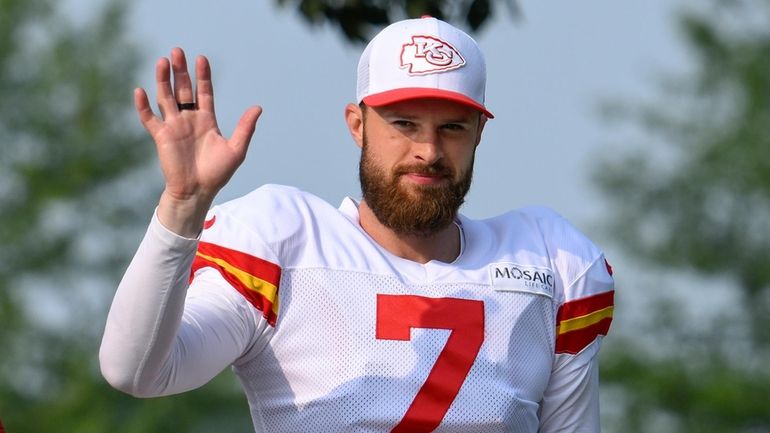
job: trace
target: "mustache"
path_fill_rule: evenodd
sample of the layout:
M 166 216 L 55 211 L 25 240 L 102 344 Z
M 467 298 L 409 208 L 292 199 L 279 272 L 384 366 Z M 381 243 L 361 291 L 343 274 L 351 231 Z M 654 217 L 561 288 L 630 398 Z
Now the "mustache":
M 450 168 L 441 163 L 436 163 L 432 164 L 412 164 L 400 166 L 393 171 L 396 176 L 404 175 L 410 173 L 433 176 L 452 177 L 454 173 Z

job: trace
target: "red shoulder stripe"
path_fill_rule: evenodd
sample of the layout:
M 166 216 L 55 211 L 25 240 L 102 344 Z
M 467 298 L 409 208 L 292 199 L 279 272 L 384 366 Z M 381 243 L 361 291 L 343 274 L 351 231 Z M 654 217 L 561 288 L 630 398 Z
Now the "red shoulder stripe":
M 607 335 L 612 321 L 614 309 L 614 290 L 567 302 L 562 305 L 557 313 L 556 334 L 556 353 L 568 353 L 575 354 L 579 352 L 601 335 Z
M 614 291 L 609 291 L 571 301 L 565 302 L 559 309 L 557 316 L 557 322 L 583 316 L 592 312 L 614 305 Z
M 192 265 L 191 281 L 196 271 L 204 267 L 210 267 L 219 271 L 222 276 L 256 308 L 260 311 L 270 324 L 274 326 L 277 318 L 278 308 L 278 291 L 281 274 L 280 266 L 260 258 L 215 244 L 200 241 L 197 253 Z
M 555 352 L 562 353 L 577 354 L 601 335 L 604 336 L 608 333 L 612 319 L 612 317 L 602 319 L 598 322 L 578 330 L 568 332 L 557 336 Z

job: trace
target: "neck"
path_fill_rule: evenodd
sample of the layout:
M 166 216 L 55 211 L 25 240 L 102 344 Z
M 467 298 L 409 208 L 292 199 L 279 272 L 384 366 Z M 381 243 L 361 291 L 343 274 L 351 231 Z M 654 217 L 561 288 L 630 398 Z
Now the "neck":
M 423 264 L 433 260 L 449 263 L 453 261 L 459 256 L 461 244 L 459 228 L 454 223 L 428 236 L 406 235 L 397 233 L 391 229 L 383 225 L 364 201 L 359 205 L 359 217 L 361 226 L 376 242 L 390 253 L 402 258 Z

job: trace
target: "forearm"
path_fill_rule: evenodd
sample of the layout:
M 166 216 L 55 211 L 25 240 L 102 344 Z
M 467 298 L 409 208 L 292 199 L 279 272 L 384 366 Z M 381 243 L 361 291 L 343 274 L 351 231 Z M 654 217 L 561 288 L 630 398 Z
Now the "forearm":
M 539 433 L 571 432 L 580 433 L 600 433 L 599 405 L 598 354 L 601 344 L 601 340 L 595 340 L 580 353 L 575 355 L 568 355 L 562 354 L 556 355 L 552 377 L 541 402 L 540 413 L 540 424 Z
M 181 323 L 191 263 L 195 254 L 197 241 L 176 236 L 164 229 L 155 217 L 119 286 L 109 313 L 100 351 L 100 362 L 103 375 L 113 387 L 133 395 L 147 395 L 146 384 L 156 381 L 171 351 Z

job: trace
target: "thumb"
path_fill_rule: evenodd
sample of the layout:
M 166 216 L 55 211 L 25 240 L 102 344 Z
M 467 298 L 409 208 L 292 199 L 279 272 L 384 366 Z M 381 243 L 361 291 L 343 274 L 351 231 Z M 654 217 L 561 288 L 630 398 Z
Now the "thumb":
M 255 130 L 257 121 L 261 115 L 263 110 L 260 106 L 254 106 L 248 108 L 241 117 L 229 141 L 232 148 L 233 148 L 241 152 L 244 157 L 246 152 L 246 151 Z

